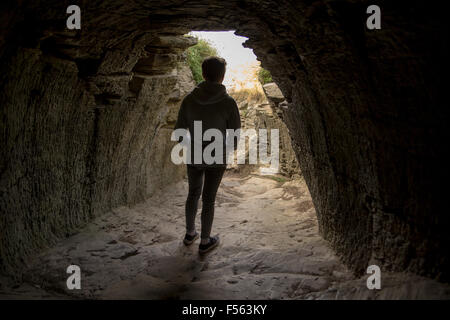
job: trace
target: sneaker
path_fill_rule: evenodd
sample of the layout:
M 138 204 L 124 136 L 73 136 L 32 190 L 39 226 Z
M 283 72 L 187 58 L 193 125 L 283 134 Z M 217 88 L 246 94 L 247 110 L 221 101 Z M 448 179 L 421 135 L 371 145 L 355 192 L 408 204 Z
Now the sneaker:
M 220 241 L 218 236 L 214 236 L 209 238 L 209 242 L 206 244 L 200 244 L 199 247 L 199 253 L 202 254 L 206 253 L 217 247 L 219 245 Z
M 199 238 L 199 235 L 196 231 L 195 235 L 192 235 L 186 234 L 184 239 L 183 242 L 186 246 L 190 245 L 196 240 Z

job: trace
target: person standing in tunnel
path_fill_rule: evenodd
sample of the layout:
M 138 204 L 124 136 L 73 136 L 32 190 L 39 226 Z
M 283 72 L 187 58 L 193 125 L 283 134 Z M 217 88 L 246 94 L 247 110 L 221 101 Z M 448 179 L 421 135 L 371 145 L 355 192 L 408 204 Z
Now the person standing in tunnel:
M 239 111 L 235 100 L 227 94 L 226 87 L 222 84 L 226 70 L 226 61 L 218 57 L 208 57 L 202 63 L 202 73 L 204 80 L 189 94 L 184 99 L 180 108 L 177 121 L 174 129 L 187 129 L 191 137 L 191 151 L 194 147 L 194 141 L 203 141 L 203 131 L 200 137 L 195 137 L 194 122 L 201 121 L 202 131 L 210 129 L 217 129 L 222 133 L 224 149 L 226 142 L 226 129 L 236 130 L 241 128 Z M 202 198 L 201 223 L 201 231 L 199 249 L 199 253 L 203 254 L 217 247 L 220 241 L 218 235 L 210 237 L 214 216 L 214 210 L 216 194 L 226 168 L 226 153 L 223 151 L 224 159 L 221 163 L 205 163 L 204 158 L 199 162 L 194 161 L 194 152 L 192 152 L 192 159 L 187 166 L 187 172 L 189 189 L 185 207 L 186 233 L 183 241 L 185 245 L 190 245 L 200 237 L 195 227 L 195 220 L 200 194 Z M 205 148 L 210 142 L 202 142 L 201 151 Z M 233 146 L 235 150 L 237 145 L 236 139 Z

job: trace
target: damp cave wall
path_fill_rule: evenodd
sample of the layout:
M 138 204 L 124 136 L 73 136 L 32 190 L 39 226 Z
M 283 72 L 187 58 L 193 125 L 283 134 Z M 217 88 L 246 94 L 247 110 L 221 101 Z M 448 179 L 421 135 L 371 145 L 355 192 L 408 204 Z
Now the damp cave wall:
M 448 175 L 445 159 L 448 116 L 445 83 L 448 67 L 448 28 L 441 2 L 417 1 L 376 1 L 382 12 L 382 30 L 367 30 L 365 25 L 367 1 L 350 0 L 320 1 L 177 1 L 108 1 L 81 1 L 82 29 L 75 31 L 65 29 L 66 9 L 71 3 L 63 1 L 41 1 L 5 2 L 1 4 L 0 64 L 1 146 L 0 179 L 0 263 L 2 271 L 9 271 L 52 240 L 69 234 L 71 230 L 115 206 L 142 201 L 156 182 L 148 182 L 157 167 L 147 163 L 152 153 L 152 140 L 158 132 L 159 120 L 165 112 L 165 105 L 177 81 L 172 66 L 188 43 L 180 36 L 192 30 L 236 30 L 237 34 L 249 37 L 247 42 L 278 84 L 288 102 L 283 118 L 291 134 L 292 144 L 315 205 L 321 233 L 348 266 L 361 275 L 371 263 L 379 264 L 383 270 L 408 271 L 449 281 L 449 220 L 444 201 L 446 194 L 441 184 Z

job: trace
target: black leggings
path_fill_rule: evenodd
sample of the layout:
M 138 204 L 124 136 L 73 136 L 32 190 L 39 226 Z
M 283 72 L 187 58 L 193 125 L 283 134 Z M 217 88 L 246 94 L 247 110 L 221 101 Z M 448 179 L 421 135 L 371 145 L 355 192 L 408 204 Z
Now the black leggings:
M 214 205 L 217 191 L 225 171 L 225 167 L 195 167 L 188 164 L 187 170 L 189 189 L 185 210 L 186 218 L 186 228 L 187 232 L 193 232 L 195 229 L 195 220 L 200 194 L 202 194 L 201 230 L 201 239 L 208 239 L 210 235 L 214 216 Z

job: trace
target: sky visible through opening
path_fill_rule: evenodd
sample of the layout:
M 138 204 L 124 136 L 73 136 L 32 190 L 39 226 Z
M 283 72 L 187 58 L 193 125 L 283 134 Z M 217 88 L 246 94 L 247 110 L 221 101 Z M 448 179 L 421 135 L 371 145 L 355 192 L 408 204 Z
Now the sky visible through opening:
M 227 71 L 223 83 L 228 89 L 232 87 L 238 89 L 242 88 L 253 87 L 256 80 L 256 72 L 259 67 L 260 63 L 251 49 L 243 47 L 243 43 L 249 38 L 235 35 L 233 31 L 222 31 L 218 32 L 214 31 L 192 31 L 189 34 L 205 40 L 214 46 L 217 50 L 219 55 L 227 61 Z

